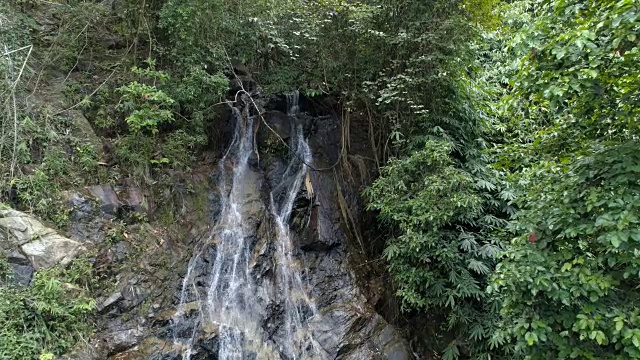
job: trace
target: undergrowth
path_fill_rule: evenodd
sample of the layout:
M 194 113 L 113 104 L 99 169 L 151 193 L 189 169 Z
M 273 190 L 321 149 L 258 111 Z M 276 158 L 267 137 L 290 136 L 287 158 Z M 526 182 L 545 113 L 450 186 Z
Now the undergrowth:
M 92 265 L 87 259 L 77 259 L 69 267 L 41 270 L 36 273 L 29 287 L 13 285 L 9 282 L 12 275 L 5 259 L 0 258 L 0 316 L 3 320 L 0 329 L 0 359 L 34 359 L 44 356 L 63 354 L 94 328 L 88 318 L 95 307 L 95 301 L 90 297 L 89 293 L 93 286 Z

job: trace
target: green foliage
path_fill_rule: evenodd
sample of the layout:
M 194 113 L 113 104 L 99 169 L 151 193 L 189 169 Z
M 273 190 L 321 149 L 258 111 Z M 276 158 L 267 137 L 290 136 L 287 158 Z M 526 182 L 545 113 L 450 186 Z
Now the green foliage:
M 500 26 L 500 13 L 497 11 L 502 1 L 500 0 L 463 0 L 460 5 L 467 13 L 471 21 L 475 22 L 487 30 L 493 30 Z
M 502 331 L 496 334 L 495 343 L 499 344 L 510 338 L 514 339 L 517 351 L 533 359 L 568 358 L 600 359 L 607 358 L 640 358 L 640 319 L 638 315 L 639 297 L 636 290 L 640 284 L 640 232 L 638 228 L 640 209 L 640 158 L 637 141 L 618 146 L 595 148 L 594 154 L 567 165 L 548 163 L 534 170 L 526 184 L 529 189 L 526 196 L 518 200 L 521 209 L 517 214 L 514 232 L 522 235 L 514 239 L 506 257 L 498 267 L 491 290 L 497 293 L 503 301 L 502 316 Z M 535 243 L 530 243 L 531 235 L 536 237 Z
M 15 178 L 11 181 L 11 186 L 18 195 L 17 200 L 18 208 L 30 209 L 39 216 L 46 220 L 51 222 L 59 228 L 65 228 L 69 223 L 69 214 L 71 209 L 64 205 L 60 187 L 55 178 L 52 178 L 46 169 L 36 169 L 31 175 Z
M 427 141 L 424 149 L 400 160 L 392 160 L 382 169 L 381 176 L 366 193 L 370 208 L 379 210 L 383 220 L 397 227 L 401 234 L 388 242 L 384 254 L 389 264 L 389 269 L 398 285 L 398 295 L 407 309 L 417 309 L 427 312 L 437 312 L 442 318 L 438 329 L 453 336 L 446 345 L 444 359 L 456 359 L 462 350 L 476 359 L 488 356 L 486 341 L 494 331 L 495 306 L 485 292 L 488 276 L 493 270 L 496 255 L 500 252 L 500 240 L 494 233 L 506 223 L 498 217 L 502 204 L 493 198 L 498 186 L 486 179 L 492 179 L 481 173 L 474 174 L 456 165 L 451 158 L 452 145 L 444 141 Z
M 0 257 L 0 284 L 3 284 L 9 281 L 9 280 L 12 276 L 11 269 L 9 263 L 8 263 L 6 258 L 3 256 L 4 257 Z
M 54 360 L 55 356 L 53 353 L 48 352 L 44 352 L 40 355 L 39 360 Z
M 480 101 L 487 98 L 484 79 L 478 77 L 477 49 L 472 48 L 476 32 L 468 22 L 468 15 L 456 4 L 441 1 L 431 4 L 405 2 L 397 6 L 383 2 L 381 7 L 359 8 L 348 27 L 362 38 L 356 57 L 368 59 L 358 71 L 367 96 L 362 95 L 362 88 L 355 88 L 352 106 L 364 106 L 373 110 L 382 121 L 378 126 L 387 131 L 397 159 L 390 160 L 381 170 L 380 177 L 366 193 L 370 209 L 380 211 L 381 218 L 394 228 L 392 239 L 387 241 L 384 253 L 405 311 L 418 310 L 422 314 L 428 314 L 433 336 L 420 340 L 447 359 L 465 357 L 489 359 L 501 356 L 502 349 L 489 350 L 488 340 L 495 330 L 498 304 L 484 292 L 501 248 L 501 235 L 507 213 L 513 210 L 507 203 L 513 198 L 508 187 L 488 165 L 489 159 L 482 154 L 489 122 L 482 114 Z M 474 8 L 480 13 L 487 9 Z
M 0 115 L 0 199 L 24 211 L 30 211 L 61 228 L 68 224 L 68 210 L 64 203 L 62 190 L 70 186 L 79 186 L 98 179 L 97 154 L 93 146 L 84 139 L 72 118 L 52 114 L 55 110 L 46 105 L 32 106 L 34 104 L 47 103 L 50 99 L 32 89 L 28 89 L 31 99 L 25 103 L 26 92 L 25 85 L 36 67 L 45 72 L 54 61 L 60 66 L 66 56 L 83 47 L 81 40 L 90 41 L 89 33 L 95 34 L 96 17 L 100 12 L 92 11 L 91 18 L 87 17 L 90 5 L 78 7 L 76 13 L 66 6 L 56 6 L 51 9 L 51 17 L 58 16 L 65 26 L 54 36 L 43 35 L 36 40 L 47 39 L 46 45 L 49 55 L 35 66 L 32 62 L 37 50 L 31 48 L 33 41 L 28 31 L 35 28 L 36 18 L 25 9 L 21 12 L 4 3 L 0 5 L 0 20 L 3 24 L 0 34 L 0 43 L 7 53 L 0 57 L 0 92 L 4 109 Z M 72 40 L 68 33 L 76 30 L 80 32 Z M 60 50 L 60 40 L 66 43 L 65 51 Z M 34 77 L 32 83 L 38 82 L 41 77 Z
M 503 74 L 511 74 L 513 81 L 506 83 L 502 115 L 515 135 L 494 150 L 498 157 L 496 167 L 505 172 L 516 189 L 517 212 L 511 226 L 514 236 L 497 269 L 489 290 L 502 305 L 499 330 L 492 340 L 492 346 L 513 347 L 515 355 L 535 359 L 619 359 L 640 358 L 640 348 L 637 289 L 639 276 L 637 218 L 640 204 L 637 105 L 640 92 L 636 78 L 640 71 L 636 35 L 640 26 L 640 10 L 634 1 L 521 1 L 514 4 L 502 36 L 506 37 L 511 58 L 503 59 Z
M 155 70 L 155 64 L 150 58 L 147 62 L 149 67 L 145 69 L 134 67 L 131 69 L 132 73 L 152 83 L 148 84 L 133 81 L 124 86 L 120 87 L 118 91 L 121 95 L 121 99 L 117 109 L 125 114 L 125 120 L 130 131 L 135 134 L 142 132 L 150 133 L 156 135 L 159 131 L 159 126 L 164 124 L 173 122 L 174 118 L 171 110 L 174 100 L 161 90 L 157 88 L 156 84 L 162 85 L 169 80 L 168 74 Z
M 0 283 L 0 315 L 3 321 L 0 327 L 0 357 L 4 359 L 35 359 L 39 357 L 52 358 L 47 354 L 60 355 L 72 347 L 79 340 L 80 336 L 90 331 L 92 327 L 88 319 L 95 306 L 95 301 L 87 296 L 88 287 L 91 283 L 91 264 L 85 260 L 77 260 L 67 269 L 50 269 L 37 272 L 29 287 L 19 287 Z
M 16 157 L 16 172 L 13 178 L 4 183 L 5 188 L 11 189 L 16 196 L 11 199 L 16 207 L 22 210 L 32 211 L 43 219 L 51 222 L 57 226 L 63 228 L 68 224 L 70 209 L 64 204 L 63 189 L 69 187 L 82 185 L 98 179 L 98 157 L 92 144 L 80 139 L 73 135 L 74 128 L 69 119 L 34 113 L 34 118 L 26 117 L 20 123 L 20 132 L 18 139 Z M 53 123 L 56 125 L 38 126 L 43 123 Z
M 639 130 L 637 120 L 639 112 L 636 102 L 640 95 L 640 88 L 634 79 L 640 68 L 637 31 L 640 26 L 640 11 L 633 0 L 620 1 L 548 1 L 530 6 L 530 11 L 540 15 L 522 23 L 510 46 L 519 58 L 513 65 L 518 70 L 513 84 L 513 92 L 509 100 L 512 106 L 525 106 L 536 116 L 541 132 L 539 138 L 544 140 L 543 146 L 554 151 L 561 149 L 568 153 L 578 151 L 583 147 L 589 148 L 591 139 L 599 138 L 619 141 L 633 137 Z
M 211 109 L 212 103 L 222 101 L 224 95 L 228 89 L 228 80 L 223 74 L 219 72 L 211 76 L 203 67 L 197 66 L 193 66 L 186 71 L 180 81 L 173 83 L 174 87 L 171 89 L 171 93 L 180 106 L 183 113 L 188 114 L 195 118 L 208 116 L 207 111 Z
M 149 59 L 145 69 L 134 67 L 131 72 L 139 78 L 117 89 L 121 96 L 117 109 L 125 116 L 128 132 L 117 141 L 116 156 L 123 165 L 127 166 L 140 176 L 150 176 L 149 168 L 157 168 L 168 166 L 175 168 L 187 168 L 191 163 L 190 150 L 196 149 L 206 144 L 205 129 L 201 119 L 195 118 L 191 121 L 176 122 L 174 115 L 174 99 L 159 87 L 167 83 L 170 77 L 164 72 L 155 70 L 155 62 Z M 212 89 L 221 91 L 220 79 L 194 71 L 193 78 L 174 89 L 182 101 L 187 103 L 203 96 L 202 92 Z M 191 108 L 201 110 L 202 104 L 193 103 Z M 201 93 L 195 93 L 196 86 Z M 191 115 L 196 116 L 196 110 Z

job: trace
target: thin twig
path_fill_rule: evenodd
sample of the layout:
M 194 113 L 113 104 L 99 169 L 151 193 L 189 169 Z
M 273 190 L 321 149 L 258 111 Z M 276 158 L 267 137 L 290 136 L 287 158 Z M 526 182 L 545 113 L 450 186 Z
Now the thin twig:
M 10 87 L 12 104 L 13 110 L 13 146 L 11 158 L 10 169 L 10 178 L 13 178 L 17 160 L 18 127 L 17 101 L 16 94 L 16 89 L 17 85 L 22 77 L 24 70 L 29 59 L 33 49 L 33 45 L 28 46 L 29 50 L 24 60 L 19 72 L 17 76 L 13 82 Z M 11 58 L 9 58 L 10 64 L 12 63 Z
M 18 131 L 17 103 L 16 98 L 15 92 L 15 88 L 13 88 L 11 93 L 13 105 L 13 110 L 14 130 L 13 149 L 11 162 L 10 169 L 10 179 L 13 179 L 15 166 L 16 166 L 17 158 L 16 152 L 17 154 Z
M 23 62 L 22 66 L 18 75 L 18 76 L 12 86 L 12 88 L 15 88 L 21 77 L 26 66 L 28 60 L 33 50 L 33 45 L 30 45 L 29 47 L 29 51 Z
M 76 61 L 72 68 L 69 71 L 67 75 L 63 81 L 62 81 L 61 85 L 63 85 L 68 79 L 77 66 L 80 60 L 80 57 L 88 45 L 88 35 L 89 34 L 85 33 L 85 42 L 82 49 L 81 49 L 76 58 Z M 79 35 L 86 31 L 86 30 L 89 25 L 89 23 L 88 22 L 76 38 L 76 40 L 79 36 Z
M 87 96 L 89 98 L 96 94 L 110 79 L 114 74 L 117 70 L 117 68 L 116 67 L 109 75 L 92 93 Z M 70 107 L 63 110 L 61 110 L 53 114 L 53 116 L 59 115 L 60 114 L 73 109 L 81 105 L 83 101 L 81 101 Z
M 17 52 L 24 50 L 28 48 L 30 48 L 34 45 L 28 45 L 20 48 L 9 51 L 2 54 L 2 56 L 6 56 L 14 53 Z

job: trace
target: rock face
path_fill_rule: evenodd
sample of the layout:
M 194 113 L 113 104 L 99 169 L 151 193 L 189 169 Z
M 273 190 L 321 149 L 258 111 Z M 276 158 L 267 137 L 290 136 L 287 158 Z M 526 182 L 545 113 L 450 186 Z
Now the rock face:
M 314 168 L 323 170 L 309 172 L 309 180 L 315 196 L 310 208 L 298 210 L 298 217 L 305 217 L 303 221 L 296 221 L 302 260 L 308 269 L 310 288 L 322 314 L 318 332 L 320 341 L 324 348 L 334 349 L 330 354 L 330 358 L 343 359 L 392 359 L 403 360 L 411 358 L 407 345 L 398 332 L 381 317 L 368 303 L 357 284 L 355 275 L 349 262 L 349 251 L 357 245 L 356 222 L 360 215 L 359 211 L 362 207 L 352 186 L 345 182 L 338 180 L 344 178 L 341 167 L 333 167 L 339 161 L 341 127 L 339 119 L 329 116 L 315 118 L 314 131 L 310 136 L 309 143 L 313 152 Z
M 34 271 L 39 269 L 68 264 L 77 256 L 86 250 L 82 243 L 59 235 L 53 230 L 45 226 L 35 218 L 30 215 L 14 210 L 0 210 L 0 251 L 8 260 L 15 274 L 15 281 L 22 284 L 28 284 Z
M 243 121 L 242 126 L 250 129 L 249 122 L 262 123 L 257 113 L 268 114 L 263 120 L 272 127 L 260 126 L 255 132 L 251 130 L 250 155 L 242 161 L 232 146 L 238 135 L 228 140 L 232 149 L 210 176 L 209 223 L 195 224 L 189 237 L 163 243 L 155 249 L 147 248 L 134 269 L 129 265 L 115 271 L 116 286 L 97 298 L 100 329 L 93 342 L 69 354 L 66 359 L 96 360 L 111 359 L 195 360 L 218 359 L 377 359 L 412 360 L 408 345 L 396 329 L 384 320 L 367 301 L 350 260 L 354 248 L 359 246 L 358 221 L 361 216 L 358 189 L 344 179 L 348 177 L 344 166 L 338 166 L 342 147 L 340 119 L 334 116 L 318 116 L 297 113 L 292 107 L 270 107 L 255 97 L 254 101 L 267 108 L 250 112 L 248 101 L 235 110 L 229 121 Z M 89 189 L 106 219 L 118 213 L 117 209 L 127 205 L 135 210 L 142 196 L 104 187 Z M 85 234 L 97 221 L 82 198 L 71 197 L 76 209 L 72 233 Z M 127 251 L 122 242 L 112 246 L 96 259 L 96 269 L 102 269 L 102 263 L 116 262 Z M 306 169 L 300 162 L 294 139 L 301 126 L 309 149 Z M 246 327 L 239 333 L 229 333 L 224 316 L 235 315 Z M 261 147 L 261 139 L 269 138 L 273 129 L 281 139 L 290 141 L 289 149 L 279 140 L 268 150 Z M 239 354 L 227 352 L 233 342 L 246 345 Z M 214 312 L 225 307 L 232 309 L 221 318 Z M 287 211 L 285 204 L 291 204 L 291 211 Z M 25 258 L 16 257 L 16 264 Z M 287 241 L 283 243 L 283 230 Z
M 305 170 L 297 187 L 291 183 L 296 176 L 286 176 L 300 168 L 291 165 L 297 155 L 279 151 L 251 155 L 246 170 L 238 170 L 242 161 L 232 154 L 222 162 L 211 178 L 218 187 L 236 193 L 232 196 L 225 193 L 210 197 L 214 227 L 192 244 L 190 263 L 181 266 L 181 280 L 175 283 L 172 304 L 149 312 L 149 321 L 144 321 L 144 337 L 131 322 L 115 326 L 103 335 L 102 355 L 92 358 L 127 359 L 160 359 L 164 360 L 245 358 L 287 360 L 301 357 L 315 359 L 383 359 L 406 360 L 412 358 L 408 345 L 395 328 L 389 324 L 368 304 L 349 261 L 349 252 L 356 243 L 360 204 L 355 189 L 343 180 L 342 167 L 331 166 L 338 162 L 341 147 L 339 119 L 331 116 L 311 118 L 307 115 L 303 121 L 294 122 L 298 115 L 272 110 L 267 120 L 282 139 L 293 139 L 294 127 L 305 126 L 313 165 Z M 105 313 L 125 302 L 126 294 L 122 291 L 114 293 L 99 304 L 100 311 Z M 224 329 L 227 319 L 236 315 L 249 331 L 236 334 Z M 277 215 L 284 205 L 289 189 L 295 189 L 291 214 L 281 219 Z M 287 220 L 285 227 L 291 230 L 289 248 L 279 242 L 282 234 L 278 233 L 278 220 Z M 310 348 L 287 347 L 293 337 L 313 339 L 308 342 L 300 341 L 296 345 L 309 344 Z M 248 345 L 240 353 L 228 353 L 229 342 Z M 286 282 L 299 275 L 301 287 L 292 291 Z M 234 217 L 224 218 L 227 211 L 235 211 L 240 223 L 235 223 Z M 290 276 L 282 276 L 283 262 L 287 262 Z M 281 245 L 285 247 L 285 256 L 279 253 Z M 229 299 L 222 294 L 235 291 Z M 263 126 L 258 132 L 271 131 Z M 246 271 L 235 266 L 248 266 Z M 291 315 L 291 305 L 297 314 Z M 240 227 L 234 231 L 230 226 Z

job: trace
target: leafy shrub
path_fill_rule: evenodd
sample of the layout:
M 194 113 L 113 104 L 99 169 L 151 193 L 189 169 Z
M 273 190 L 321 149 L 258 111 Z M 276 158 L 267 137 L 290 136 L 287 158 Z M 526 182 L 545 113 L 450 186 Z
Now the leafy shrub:
M 79 340 L 81 335 L 90 332 L 92 327 L 88 319 L 95 306 L 95 301 L 86 295 L 87 287 L 91 282 L 91 264 L 85 260 L 77 260 L 67 269 L 55 269 L 43 270 L 36 273 L 29 287 L 20 287 L 0 283 L 0 315 L 3 320 L 0 326 L 0 359 L 35 359 L 48 353 L 60 355 L 69 349 Z
M 506 41 L 512 57 L 504 67 L 512 72 L 509 82 L 503 83 L 508 93 L 503 100 L 504 117 L 512 120 L 511 125 L 519 136 L 496 149 L 506 159 L 500 163 L 516 189 L 517 211 L 512 225 L 513 235 L 489 288 L 491 295 L 501 302 L 501 318 L 498 331 L 492 340 L 492 346 L 514 349 L 516 357 L 535 359 L 625 359 L 640 358 L 640 326 L 638 307 L 640 235 L 638 231 L 640 160 L 638 153 L 638 99 L 640 92 L 637 82 L 628 80 L 640 72 L 637 33 L 640 23 L 640 12 L 635 1 L 520 1 L 515 3 L 516 16 L 507 18 Z
M 463 351 L 475 358 L 486 357 L 488 352 L 486 341 L 493 332 L 496 313 L 495 305 L 484 291 L 495 263 L 495 258 L 500 250 L 500 239 L 493 233 L 506 223 L 499 218 L 499 203 L 494 202 L 492 193 L 498 189 L 496 185 L 455 165 L 450 156 L 453 147 L 444 141 L 428 141 L 424 149 L 400 160 L 390 160 L 381 171 L 381 176 L 366 193 L 370 209 L 379 210 L 382 220 L 397 227 L 401 234 L 387 242 L 384 252 L 390 271 L 398 286 L 397 293 L 406 309 L 416 309 L 442 316 L 437 332 L 453 334 L 445 346 L 444 359 L 456 359 Z
M 218 99 L 218 95 L 227 89 L 227 80 L 219 75 L 212 76 L 200 69 L 194 68 L 193 72 L 175 86 L 166 83 L 170 77 L 164 72 L 155 70 L 155 62 L 147 59 L 148 68 L 144 69 L 135 67 L 131 70 L 139 79 L 119 88 L 121 99 L 117 109 L 124 115 L 129 132 L 117 140 L 115 153 L 118 160 L 124 165 L 130 168 L 139 175 L 149 176 L 151 169 L 165 167 L 186 168 L 191 165 L 193 151 L 205 145 L 207 141 L 204 118 L 209 99 Z M 168 93 L 158 87 L 163 85 L 177 96 L 184 111 L 190 118 L 180 115 L 181 121 L 175 121 L 174 112 L 179 109 L 174 109 L 175 101 Z M 207 113 L 207 118 L 212 117 Z
M 159 89 L 156 84 L 161 85 L 165 83 L 169 78 L 167 74 L 163 72 L 155 70 L 155 63 L 149 59 L 146 63 L 150 66 L 145 69 L 134 67 L 130 70 L 144 81 L 151 82 L 151 84 L 147 84 L 136 81 L 133 81 L 119 88 L 117 92 L 121 93 L 121 102 L 117 107 L 118 110 L 125 114 L 125 120 L 130 131 L 134 134 L 144 132 L 156 135 L 159 131 L 160 126 L 174 121 L 174 117 L 171 110 L 174 100 L 163 91 Z
M 531 187 L 527 197 L 521 199 L 515 230 L 520 236 L 514 239 L 505 259 L 498 266 L 491 289 L 503 301 L 501 330 L 494 339 L 495 346 L 514 339 L 517 351 L 533 359 L 570 358 L 593 359 L 616 358 L 640 358 L 640 296 L 637 291 L 639 285 L 640 255 L 640 187 L 637 180 L 640 176 L 640 158 L 637 141 L 603 150 L 597 150 L 593 156 L 586 157 L 571 165 L 550 164 L 534 173 L 526 184 Z
M 71 150 L 71 155 L 59 148 L 59 144 L 45 146 L 46 152 L 40 163 L 30 173 L 15 177 L 8 184 L 18 197 L 13 201 L 19 209 L 32 211 L 43 219 L 51 222 L 61 229 L 67 226 L 69 221 L 70 208 L 64 204 L 65 200 L 63 196 L 62 191 L 65 186 L 77 186 L 91 181 L 91 177 L 87 174 L 97 174 L 97 156 L 91 144 L 79 141 L 73 138 L 63 140 L 69 145 L 77 145 Z

